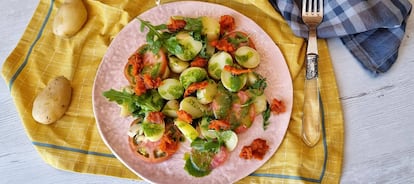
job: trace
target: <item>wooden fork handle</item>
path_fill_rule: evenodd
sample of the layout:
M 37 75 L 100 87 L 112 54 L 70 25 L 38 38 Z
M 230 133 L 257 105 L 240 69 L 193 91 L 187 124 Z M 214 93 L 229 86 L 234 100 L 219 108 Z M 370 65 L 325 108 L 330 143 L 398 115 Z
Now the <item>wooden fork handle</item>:
M 317 66 L 318 54 L 308 54 L 306 62 L 306 77 L 304 89 L 304 111 L 302 125 L 302 138 L 305 144 L 312 147 L 319 141 L 321 132 L 321 118 L 320 111 L 319 94 L 318 73 Z

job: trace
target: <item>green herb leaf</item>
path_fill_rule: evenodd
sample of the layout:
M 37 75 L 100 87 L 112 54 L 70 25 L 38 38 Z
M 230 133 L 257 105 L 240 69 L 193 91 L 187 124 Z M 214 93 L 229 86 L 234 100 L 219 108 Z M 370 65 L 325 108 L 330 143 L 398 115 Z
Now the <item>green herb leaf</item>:
M 162 31 L 167 29 L 167 26 L 164 24 L 153 26 L 149 21 L 145 21 L 141 19 L 137 18 L 141 23 L 141 24 L 140 28 L 142 33 L 145 29 L 146 28 L 148 28 L 148 32 L 146 36 L 146 40 L 150 48 L 153 53 L 158 53 L 160 49 L 163 45 L 164 40 L 166 39 L 162 33 Z
M 247 107 L 254 103 L 255 101 L 256 96 L 252 96 L 254 97 L 250 97 L 245 103 L 240 106 L 242 107 Z
M 143 116 L 148 112 L 153 112 L 160 111 L 163 106 L 164 102 L 164 101 L 161 96 L 160 96 L 156 90 L 150 90 L 148 91 L 144 94 L 140 96 L 137 96 L 133 93 L 128 92 L 127 90 L 117 91 L 113 89 L 110 89 L 110 90 L 103 92 L 103 96 L 105 96 L 109 101 L 113 101 L 120 105 L 126 105 L 130 108 L 127 109 L 131 111 L 130 113 L 136 116 Z
M 244 34 L 237 33 L 234 38 L 230 37 L 226 40 L 230 43 L 236 46 L 237 47 L 238 47 L 240 43 L 248 42 L 249 41 L 249 37 L 247 36 L 242 35 Z
M 263 121 L 263 128 L 265 131 L 270 123 L 269 119 L 271 114 L 270 104 L 268 103 L 267 102 L 267 107 L 265 111 L 263 113 L 262 111 Z
M 187 17 L 184 19 L 186 22 L 186 27 L 185 25 L 184 30 L 197 32 L 201 32 L 202 28 L 203 28 L 201 18 L 191 18 Z
M 184 30 L 188 31 L 191 36 L 196 40 L 198 41 L 202 41 L 203 39 L 202 35 L 201 33 L 203 28 L 201 18 L 187 18 L 189 17 L 185 18 L 186 23 L 186 27 L 185 25 Z
M 250 91 L 254 92 L 257 96 L 259 96 L 264 93 L 264 89 L 265 90 L 267 86 L 266 79 L 259 75 L 256 76 L 259 78 L 259 79 L 255 81 L 256 82 L 252 84 L 249 88 L 250 89 L 254 89 Z
M 183 53 L 183 49 L 181 45 L 179 43 L 176 37 L 171 37 L 165 41 L 165 47 L 168 51 L 169 52 L 173 54 L 174 55 L 180 54 Z
M 218 141 L 213 139 L 205 139 L 197 138 L 191 143 L 191 147 L 196 150 L 201 151 L 205 151 L 209 152 L 218 153 L 222 144 Z

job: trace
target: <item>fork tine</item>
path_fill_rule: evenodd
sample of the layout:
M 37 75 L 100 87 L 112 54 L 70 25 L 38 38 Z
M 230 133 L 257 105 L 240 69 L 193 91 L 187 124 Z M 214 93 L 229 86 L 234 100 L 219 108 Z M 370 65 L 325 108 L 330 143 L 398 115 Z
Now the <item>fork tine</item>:
M 302 0 L 302 15 L 304 15 L 307 9 L 306 7 L 307 5 L 307 0 Z
M 302 16 L 303 14 L 314 15 L 323 15 L 323 0 L 303 0 L 302 3 Z
M 319 0 L 319 11 L 322 16 L 324 13 L 324 7 L 323 9 L 324 5 L 324 1 L 323 0 Z

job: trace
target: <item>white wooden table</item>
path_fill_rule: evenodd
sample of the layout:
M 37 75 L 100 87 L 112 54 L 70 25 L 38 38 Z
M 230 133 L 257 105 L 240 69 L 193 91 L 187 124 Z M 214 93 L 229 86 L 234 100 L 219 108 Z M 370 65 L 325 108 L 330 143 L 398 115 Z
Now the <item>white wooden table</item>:
M 335 70 L 345 117 L 345 149 L 343 169 L 341 183 L 414 183 L 414 47 L 414 19 L 412 15 L 408 22 L 406 34 L 399 52 L 399 59 L 389 72 L 374 78 L 365 70 L 355 60 L 338 39 L 332 39 L 328 40 L 332 58 Z M 74 173 L 58 170 L 53 168 L 41 160 L 27 136 L 19 118 L 7 87 L 3 79 L 0 83 L 0 183 L 136 183 L 136 181 L 111 177 Z M 6 58 L 14 48 L 22 35 L 38 3 L 36 0 L 1 0 L 0 5 L 0 64 L 2 65 Z M 414 0 L 409 1 L 414 4 Z

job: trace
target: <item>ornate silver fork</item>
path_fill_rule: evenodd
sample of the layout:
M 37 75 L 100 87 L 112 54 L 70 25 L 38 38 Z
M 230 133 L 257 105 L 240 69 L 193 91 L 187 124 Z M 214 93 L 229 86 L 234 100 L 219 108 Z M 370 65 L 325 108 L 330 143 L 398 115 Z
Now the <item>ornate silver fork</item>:
M 316 28 L 321 22 L 323 18 L 323 0 L 302 0 L 302 19 L 304 23 L 309 27 L 309 31 L 306 60 L 306 77 L 304 89 L 304 110 L 302 126 L 302 138 L 305 143 L 306 144 L 311 147 L 315 145 L 319 141 L 321 132 L 321 119 L 319 99 L 318 69 L 318 56 L 317 39 Z

